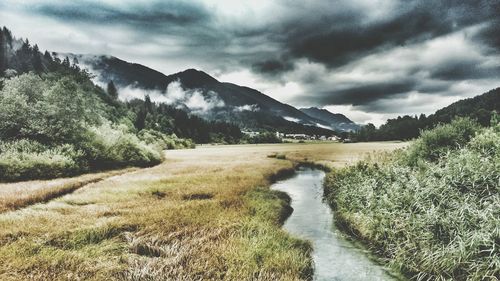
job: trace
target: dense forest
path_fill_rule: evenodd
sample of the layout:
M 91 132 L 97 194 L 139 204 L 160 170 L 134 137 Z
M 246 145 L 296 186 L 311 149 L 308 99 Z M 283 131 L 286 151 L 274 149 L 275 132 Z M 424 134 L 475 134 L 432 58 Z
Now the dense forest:
M 70 61 L 67 57 L 62 60 L 46 51 L 42 54 L 37 45 L 31 45 L 29 41 L 16 39 L 5 26 L 0 33 L 0 180 L 9 180 L 47 178 L 72 175 L 88 171 L 130 166 L 147 166 L 159 163 L 162 159 L 162 150 L 169 148 L 194 148 L 194 142 L 203 143 L 212 142 L 235 143 L 240 141 L 242 134 L 237 126 L 220 122 L 209 122 L 178 109 L 161 104 L 154 104 L 147 96 L 144 100 L 135 100 L 124 102 L 118 100 L 118 91 L 111 80 L 106 90 L 93 84 L 91 74 L 79 68 L 76 61 Z
M 409 116 L 407 115 L 393 119 L 388 119 L 386 123 L 382 125 L 377 129 L 373 124 L 369 124 L 363 127 L 358 131 L 350 134 L 349 137 L 356 141 L 374 141 L 397 140 L 407 140 L 415 138 L 419 136 L 421 131 L 427 129 L 431 129 L 440 124 L 446 124 L 451 122 L 455 117 L 467 117 L 476 120 L 482 126 L 490 126 L 490 122 L 493 112 L 500 112 L 500 88 L 498 88 L 473 98 L 461 100 L 437 111 L 433 115 L 426 116 L 423 114 L 419 116 Z

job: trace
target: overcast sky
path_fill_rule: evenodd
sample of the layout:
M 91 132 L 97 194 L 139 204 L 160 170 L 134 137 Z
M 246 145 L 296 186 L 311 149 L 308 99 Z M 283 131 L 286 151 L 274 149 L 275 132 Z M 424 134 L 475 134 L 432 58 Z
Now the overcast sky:
M 46 0 L 0 0 L 0 24 L 9 27 L 17 37 L 27 37 L 43 49 L 62 52 L 112 55 L 131 62 L 140 63 L 169 74 L 189 68 L 201 69 L 221 80 L 255 88 L 281 101 L 297 106 L 317 106 L 345 114 L 356 122 L 381 124 L 387 118 L 405 114 L 430 113 L 457 100 L 477 95 L 500 85 L 500 0 L 441 1 L 435 0 L 322 0 L 259 0 L 237 1 L 205 0 L 180 1 L 84 0 L 80 1 Z

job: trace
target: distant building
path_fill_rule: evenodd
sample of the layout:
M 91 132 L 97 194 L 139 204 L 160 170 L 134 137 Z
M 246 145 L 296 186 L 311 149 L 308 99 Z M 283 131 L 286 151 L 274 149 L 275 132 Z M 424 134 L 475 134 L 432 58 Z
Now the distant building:
M 310 139 L 310 136 L 305 134 L 286 134 L 285 137 L 288 138 L 301 140 L 305 140 Z
M 254 137 L 260 135 L 260 132 L 252 131 L 247 131 L 243 130 L 242 133 L 250 137 Z
M 328 136 L 328 140 L 335 141 L 340 141 L 340 138 L 337 136 L 334 135 L 329 137 Z

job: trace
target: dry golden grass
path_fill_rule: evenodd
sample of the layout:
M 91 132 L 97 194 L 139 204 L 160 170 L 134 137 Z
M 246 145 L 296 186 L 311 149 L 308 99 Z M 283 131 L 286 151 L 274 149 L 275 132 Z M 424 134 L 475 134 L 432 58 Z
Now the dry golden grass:
M 292 237 L 279 227 L 289 212 L 289 198 L 281 193 L 269 190 L 270 178 L 279 171 L 293 168 L 295 161 L 315 161 L 331 167 L 344 165 L 375 150 L 390 150 L 404 145 L 395 143 L 364 144 L 293 144 L 202 147 L 194 150 L 166 151 L 167 161 L 158 166 L 105 179 L 48 202 L 0 214 L 0 280 L 199 280 L 308 280 L 312 275 L 311 248 L 309 243 Z M 268 157 L 272 153 L 285 155 L 286 160 Z
M 14 210 L 38 203 L 46 202 L 55 198 L 72 192 L 86 185 L 98 182 L 106 178 L 119 175 L 136 170 L 136 168 L 127 169 L 108 172 L 89 174 L 71 178 L 64 178 L 53 180 L 42 180 L 13 183 L 0 183 L 0 213 L 10 210 Z

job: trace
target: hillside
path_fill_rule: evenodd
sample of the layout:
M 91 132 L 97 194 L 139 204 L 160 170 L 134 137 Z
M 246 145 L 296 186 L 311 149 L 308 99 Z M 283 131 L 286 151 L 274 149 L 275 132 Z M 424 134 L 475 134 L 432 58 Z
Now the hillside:
M 323 121 L 333 128 L 339 131 L 355 131 L 359 129 L 359 125 L 355 124 L 352 120 L 348 119 L 345 115 L 331 112 L 325 109 L 321 109 L 314 107 L 308 108 L 300 108 L 299 110 L 312 117 Z
M 199 143 L 217 142 L 222 143 L 239 143 L 242 137 L 240 129 L 233 124 L 205 120 L 176 107 L 164 104 L 155 104 L 147 97 L 143 100 L 119 101 L 115 86 L 110 84 L 106 90 L 94 84 L 89 73 L 79 67 L 76 58 L 71 64 L 69 57 L 59 58 L 46 51 L 42 54 L 36 44 L 32 46 L 28 40 L 16 39 L 6 27 L 0 30 L 0 65 L 3 70 L 0 74 L 0 181 L 11 181 L 69 176 L 89 172 L 132 166 L 149 166 L 159 164 L 163 159 L 163 149 L 194 148 L 193 140 Z
M 486 93 L 470 98 L 461 100 L 439 110 L 438 110 L 427 118 L 430 124 L 444 123 L 448 123 L 456 117 L 469 117 L 478 120 L 479 123 L 485 126 L 490 125 L 491 116 L 491 112 L 495 111 L 500 112 L 500 88 L 496 88 Z
M 112 80 L 119 89 L 130 91 L 154 91 L 156 97 L 173 105 L 184 108 L 192 113 L 209 120 L 228 121 L 238 124 L 241 128 L 253 130 L 276 130 L 284 132 L 293 132 L 317 134 L 333 134 L 332 129 L 328 122 L 312 117 L 297 109 L 292 106 L 280 102 L 254 89 L 230 83 L 221 82 L 202 71 L 190 69 L 167 76 L 157 71 L 139 64 L 127 62 L 115 57 L 107 56 L 64 54 L 58 56 L 68 56 L 76 59 L 81 67 L 87 69 L 96 76 L 95 81 L 104 85 Z M 180 88 L 183 96 L 177 95 Z M 196 103 L 192 100 L 196 98 Z
M 483 94 L 470 98 L 461 100 L 443 108 L 428 116 L 422 114 L 419 116 L 411 116 L 407 115 L 398 117 L 394 119 L 388 119 L 386 123 L 382 125 L 377 129 L 374 125 L 370 124 L 363 127 L 357 132 L 351 135 L 354 140 L 361 141 L 401 140 L 406 140 L 415 138 L 420 135 L 421 130 L 431 129 L 440 124 L 445 124 L 449 123 L 454 119 L 458 117 L 466 117 L 475 120 L 482 126 L 491 126 L 490 122 L 493 112 L 500 112 L 500 87 Z

